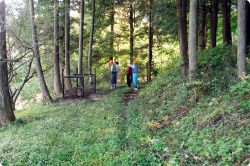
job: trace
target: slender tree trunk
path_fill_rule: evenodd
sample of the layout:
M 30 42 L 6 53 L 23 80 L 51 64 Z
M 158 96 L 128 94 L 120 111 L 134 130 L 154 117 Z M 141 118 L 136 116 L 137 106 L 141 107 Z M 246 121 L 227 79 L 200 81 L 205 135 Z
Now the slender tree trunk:
M 65 75 L 68 76 L 70 75 L 70 0 L 66 0 L 65 13 Z M 66 85 L 66 89 L 68 90 L 72 88 L 71 80 L 70 78 L 66 78 L 65 81 Z
M 177 10 L 178 26 L 178 35 L 179 39 L 180 53 L 181 67 L 182 65 L 183 73 L 186 77 L 187 76 L 189 71 L 188 51 L 188 47 L 187 32 L 187 15 L 186 4 L 186 0 L 178 0 L 177 6 Z
M 112 54 L 110 58 L 111 59 L 113 60 L 114 54 L 114 17 L 115 15 L 114 4 L 113 0 L 111 0 L 111 19 L 110 17 L 111 21 L 110 19 L 111 23 L 111 42 L 110 46 L 111 50 L 111 54 Z
M 195 75 L 197 72 L 197 38 L 196 34 L 197 35 L 197 0 L 190 0 L 190 7 L 189 24 L 189 71 L 189 78 L 191 82 L 195 80 Z
M 152 4 L 153 6 L 152 2 L 153 4 L 152 0 L 150 0 L 150 11 L 149 15 L 150 13 L 149 18 L 149 54 L 148 69 L 147 78 L 147 82 L 150 82 L 151 81 L 152 65 L 152 56 L 153 40 L 153 33 L 152 18 Z
M 45 81 L 44 77 L 40 60 L 40 56 L 39 52 L 38 43 L 37 32 L 35 22 L 34 5 L 33 0 L 29 0 L 30 6 L 30 15 L 32 31 L 32 32 L 33 50 L 36 64 L 36 68 L 37 74 L 39 80 L 40 86 L 42 92 L 43 100 L 52 100 L 52 98 L 51 97 Z
M 6 38 L 5 13 L 5 0 L 1 0 L 0 3 L 0 49 L 0 95 L 0 127 L 1 125 L 3 126 L 15 120 L 15 117 L 13 107 L 13 103 L 10 96 L 10 91 L 8 81 L 7 61 L 5 61 L 7 58 L 6 42 Z
M 222 30 L 223 36 L 223 43 L 225 43 L 231 45 L 232 45 L 231 27 L 231 0 L 225 0 L 223 1 L 222 2 L 222 6 L 223 22 L 223 26 Z
M 200 49 L 204 50 L 206 47 L 206 13 L 207 15 L 206 8 L 206 0 L 200 0 L 200 8 L 198 16 L 199 23 L 198 28 L 198 45 Z
M 60 30 L 61 28 L 60 36 L 59 46 L 60 58 L 61 56 L 60 66 L 61 66 L 60 72 L 62 71 L 61 69 L 66 67 L 64 66 L 65 64 L 65 4 L 66 4 L 65 0 L 63 0 L 63 4 L 61 8 L 60 7 L 60 12 L 61 18 L 60 20 L 64 23 L 60 24 L 61 26 Z M 61 75 L 63 74 L 62 72 Z
M 246 12 L 247 12 L 246 16 L 247 14 L 246 27 L 247 25 L 246 29 L 247 33 L 246 31 L 247 36 L 246 39 L 247 53 L 249 53 L 250 51 L 250 2 L 248 3 L 247 1 L 246 6 Z
M 134 31 L 133 22 L 133 6 L 132 1 L 129 1 L 130 5 L 130 15 L 129 19 L 130 27 L 130 62 L 132 65 L 133 61 L 133 40 L 134 42 L 133 35 Z
M 82 64 L 83 56 L 83 34 L 84 18 L 84 0 L 82 0 L 81 3 L 81 7 L 80 22 L 80 29 L 79 44 L 79 53 L 78 68 L 78 74 L 83 74 L 83 62 Z M 81 87 L 82 83 L 82 79 L 78 79 L 78 83 Z
M 218 17 L 218 0 L 210 0 L 211 4 L 211 8 L 210 21 L 210 38 L 211 46 L 212 48 L 216 47 L 216 41 L 217 33 Z
M 92 72 L 92 49 L 93 41 L 94 29 L 95 13 L 95 0 L 92 0 L 92 17 L 91 30 L 89 46 L 89 50 L 88 61 L 88 73 L 91 74 Z M 89 82 L 90 84 L 91 82 L 91 78 Z
M 238 76 L 239 78 L 243 78 L 247 75 L 246 60 L 246 0 L 237 0 L 238 19 L 238 25 L 237 29 L 238 35 L 238 39 L 237 58 L 238 72 Z
M 58 5 L 58 1 L 56 0 L 54 0 L 54 93 L 57 95 L 62 95 L 62 86 L 61 82 L 60 71 L 59 50 L 59 20 Z

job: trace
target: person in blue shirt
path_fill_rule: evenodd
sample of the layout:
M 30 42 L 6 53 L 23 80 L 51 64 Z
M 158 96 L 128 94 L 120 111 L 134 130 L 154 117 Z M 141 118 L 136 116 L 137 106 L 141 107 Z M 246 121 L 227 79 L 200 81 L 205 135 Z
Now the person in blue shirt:
M 133 80 L 134 90 L 137 90 L 137 86 L 138 88 L 137 84 L 138 76 L 139 69 L 137 65 L 137 61 L 135 60 L 133 64 L 132 66 L 132 64 L 128 64 L 132 69 Z
M 118 84 L 118 74 L 120 70 L 119 63 L 117 62 L 115 62 L 116 66 L 116 85 L 115 88 Z

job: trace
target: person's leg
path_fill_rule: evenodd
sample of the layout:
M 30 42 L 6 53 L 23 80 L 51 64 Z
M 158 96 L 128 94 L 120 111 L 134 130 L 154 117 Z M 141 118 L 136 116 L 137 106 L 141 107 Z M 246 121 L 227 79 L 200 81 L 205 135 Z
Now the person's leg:
M 131 75 L 127 74 L 127 84 L 129 88 L 131 85 L 130 80 L 130 76 Z
M 116 88 L 117 82 L 117 72 L 114 72 L 114 88 Z
M 116 85 L 118 85 L 118 71 L 116 74 Z
M 135 90 L 137 89 L 137 85 L 138 73 L 133 73 L 133 83 Z
M 130 79 L 131 86 L 133 83 L 133 74 L 131 74 Z
M 112 71 L 111 73 L 111 90 L 112 88 Z
M 111 89 L 114 89 L 115 79 L 114 81 L 115 77 L 115 73 L 113 72 L 111 72 Z
M 132 77 L 133 79 L 132 75 L 129 75 L 129 83 L 131 88 L 132 82 Z

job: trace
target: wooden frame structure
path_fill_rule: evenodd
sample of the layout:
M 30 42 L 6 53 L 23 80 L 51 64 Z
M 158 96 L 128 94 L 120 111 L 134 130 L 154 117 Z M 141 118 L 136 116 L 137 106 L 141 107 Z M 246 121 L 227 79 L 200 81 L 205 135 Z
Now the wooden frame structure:
M 78 80 L 80 78 L 82 78 L 82 98 L 86 97 L 84 95 L 84 77 L 95 77 L 95 94 L 96 92 L 96 71 L 95 69 L 95 74 L 75 74 L 67 76 L 64 76 L 63 73 L 63 69 L 62 72 L 62 81 L 63 95 L 63 99 L 65 95 L 64 90 L 65 89 L 64 86 L 64 79 L 66 78 L 73 79 L 71 78 L 76 78 L 76 87 L 79 87 Z

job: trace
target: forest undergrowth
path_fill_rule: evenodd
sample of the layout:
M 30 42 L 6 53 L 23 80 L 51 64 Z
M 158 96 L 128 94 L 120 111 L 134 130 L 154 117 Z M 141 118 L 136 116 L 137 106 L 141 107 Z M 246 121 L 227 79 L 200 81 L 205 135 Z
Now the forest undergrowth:
M 61 102 L 53 103 L 32 103 L 29 107 L 14 112 L 18 120 L 12 124 L 0 128 L 0 164 L 5 165 L 246 165 L 250 163 L 250 108 L 250 80 L 237 80 L 236 69 L 228 67 L 236 64 L 236 57 L 230 54 L 231 51 L 225 48 L 224 50 L 214 49 L 201 53 L 199 57 L 199 69 L 196 82 L 191 83 L 182 75 L 177 63 L 169 64 L 151 83 L 140 85 L 138 93 L 132 93 L 132 89 L 122 86 L 112 92 L 108 87 L 101 91 L 102 98 L 94 101 L 90 99 L 65 104 Z

